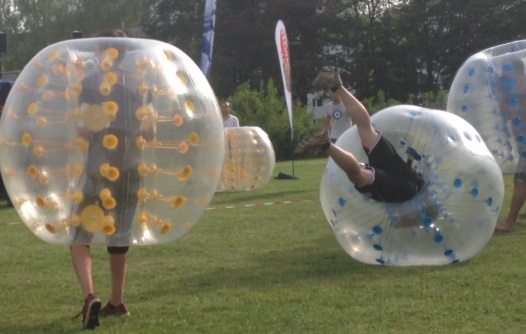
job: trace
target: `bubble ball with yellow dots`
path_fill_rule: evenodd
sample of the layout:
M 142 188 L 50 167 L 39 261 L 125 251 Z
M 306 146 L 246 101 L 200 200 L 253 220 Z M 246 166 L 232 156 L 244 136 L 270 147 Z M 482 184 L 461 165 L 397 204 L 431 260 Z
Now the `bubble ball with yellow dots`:
M 258 127 L 244 126 L 246 127 L 229 127 L 225 128 L 225 158 L 219 183 L 217 187 L 217 192 L 234 191 L 248 191 L 263 188 L 268 182 L 272 175 L 275 165 L 275 152 L 267 133 Z
M 32 232 L 44 241 L 55 244 L 97 244 L 111 246 L 144 245 L 173 241 L 185 235 L 204 213 L 211 200 L 222 172 L 224 157 L 224 130 L 217 100 L 207 80 L 194 62 L 177 47 L 158 41 L 128 38 L 89 38 L 65 41 L 48 46 L 37 54 L 26 66 L 15 83 L 5 105 L 0 124 L 0 167 L 5 186 L 19 216 Z

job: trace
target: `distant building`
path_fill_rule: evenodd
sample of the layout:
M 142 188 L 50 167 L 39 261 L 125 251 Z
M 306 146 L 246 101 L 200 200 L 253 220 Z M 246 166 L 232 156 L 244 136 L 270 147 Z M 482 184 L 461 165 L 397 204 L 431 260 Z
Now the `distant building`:
M 323 97 L 324 93 L 320 92 L 316 93 L 311 93 L 307 94 L 307 112 L 311 114 L 315 123 L 320 119 L 325 119 L 327 115 L 326 109 L 328 104 L 330 103 L 330 99 L 324 99 Z

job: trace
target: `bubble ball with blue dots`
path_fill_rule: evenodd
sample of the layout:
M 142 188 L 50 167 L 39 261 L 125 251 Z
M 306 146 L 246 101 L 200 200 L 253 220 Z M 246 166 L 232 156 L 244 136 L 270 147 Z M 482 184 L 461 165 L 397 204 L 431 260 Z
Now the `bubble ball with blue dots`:
M 425 184 L 419 193 L 406 202 L 390 203 L 376 201 L 358 192 L 342 170 L 330 158 L 322 177 L 320 195 L 323 211 L 341 247 L 353 258 L 367 264 L 400 266 L 423 265 L 444 265 L 468 260 L 481 251 L 491 238 L 503 200 L 504 192 L 503 176 L 495 159 L 476 130 L 463 119 L 451 113 L 404 105 L 384 109 L 372 116 L 373 126 L 389 140 L 403 159 L 411 159 L 413 168 L 424 176 Z M 355 155 L 359 161 L 367 161 L 356 127 L 352 127 L 339 138 L 336 144 Z
M 503 173 L 507 174 L 526 171 L 526 159 L 521 159 L 526 157 L 526 75 L 525 71 L 526 57 L 526 39 L 492 47 L 473 55 L 466 60 L 457 72 L 450 89 L 447 106 L 447 110 L 463 118 L 475 127 L 501 167 Z

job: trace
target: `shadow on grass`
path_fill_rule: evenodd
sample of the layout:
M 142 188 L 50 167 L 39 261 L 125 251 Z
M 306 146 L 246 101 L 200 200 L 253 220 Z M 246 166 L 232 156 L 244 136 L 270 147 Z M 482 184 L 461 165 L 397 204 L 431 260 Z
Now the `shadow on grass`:
M 209 270 L 196 275 L 184 275 L 179 278 L 172 291 L 152 291 L 152 295 L 165 294 L 182 294 L 189 295 L 210 291 L 229 289 L 245 289 L 257 291 L 268 290 L 274 287 L 292 287 L 298 285 L 307 285 L 334 286 L 339 285 L 348 286 L 354 282 L 384 280 L 389 277 L 398 279 L 412 275 L 418 275 L 422 273 L 421 267 L 390 267 L 370 265 L 359 262 L 348 255 L 338 245 L 336 240 L 331 237 L 320 238 L 311 246 L 293 249 L 286 252 L 272 251 L 262 254 L 255 254 L 249 268 L 227 268 L 220 265 L 214 266 Z M 451 270 L 453 266 L 434 267 L 434 271 Z M 459 263 L 456 267 L 463 265 Z

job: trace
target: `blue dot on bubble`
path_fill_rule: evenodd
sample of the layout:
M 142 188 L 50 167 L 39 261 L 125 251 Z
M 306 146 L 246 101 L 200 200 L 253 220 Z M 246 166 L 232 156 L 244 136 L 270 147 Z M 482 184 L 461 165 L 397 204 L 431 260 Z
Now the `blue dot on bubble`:
M 465 94 L 469 93 L 470 89 L 470 87 L 469 86 L 465 86 L 463 90 Z
M 476 196 L 477 198 L 479 194 L 479 190 L 477 188 L 473 188 L 470 193 L 471 193 L 472 197 L 476 198 Z
M 469 76 L 473 76 L 475 73 L 476 72 L 474 68 L 470 68 L 472 69 L 469 69 L 468 74 Z
M 427 216 L 423 219 L 423 224 L 425 227 L 429 227 L 433 223 L 433 219 L 431 217 Z
M 373 246 L 375 250 L 379 251 L 383 250 L 383 247 L 379 244 L 374 244 Z
M 509 63 L 505 64 L 504 64 L 502 68 L 504 72 L 505 71 L 511 71 L 513 69 L 513 65 Z
M 385 261 L 383 259 L 379 258 L 380 259 L 376 259 L 376 263 L 377 262 L 381 264 L 385 264 Z
M 518 118 L 514 118 L 512 122 L 513 124 L 513 125 L 517 126 L 521 124 L 522 123 L 520 119 Z
M 454 181 L 454 185 L 456 188 L 460 188 L 462 185 L 462 180 L 460 178 L 456 178 Z
M 486 202 L 489 207 L 491 207 L 493 203 L 493 198 L 491 197 L 489 197 Z
M 450 250 L 446 250 L 444 253 L 445 256 L 451 256 L 454 252 L 453 250 L 449 249 Z
M 467 113 L 468 107 L 465 105 L 464 105 L 461 107 L 461 111 L 465 113 L 466 111 Z
M 438 234 L 434 237 L 433 241 L 436 243 L 441 243 L 443 241 L 444 237 L 442 235 Z
M 378 225 L 375 225 L 373 228 L 373 232 L 376 234 L 381 234 L 383 231 L 382 227 Z
M 346 201 L 342 198 L 340 197 L 338 201 L 340 206 L 341 207 L 343 207 L 344 206 Z

